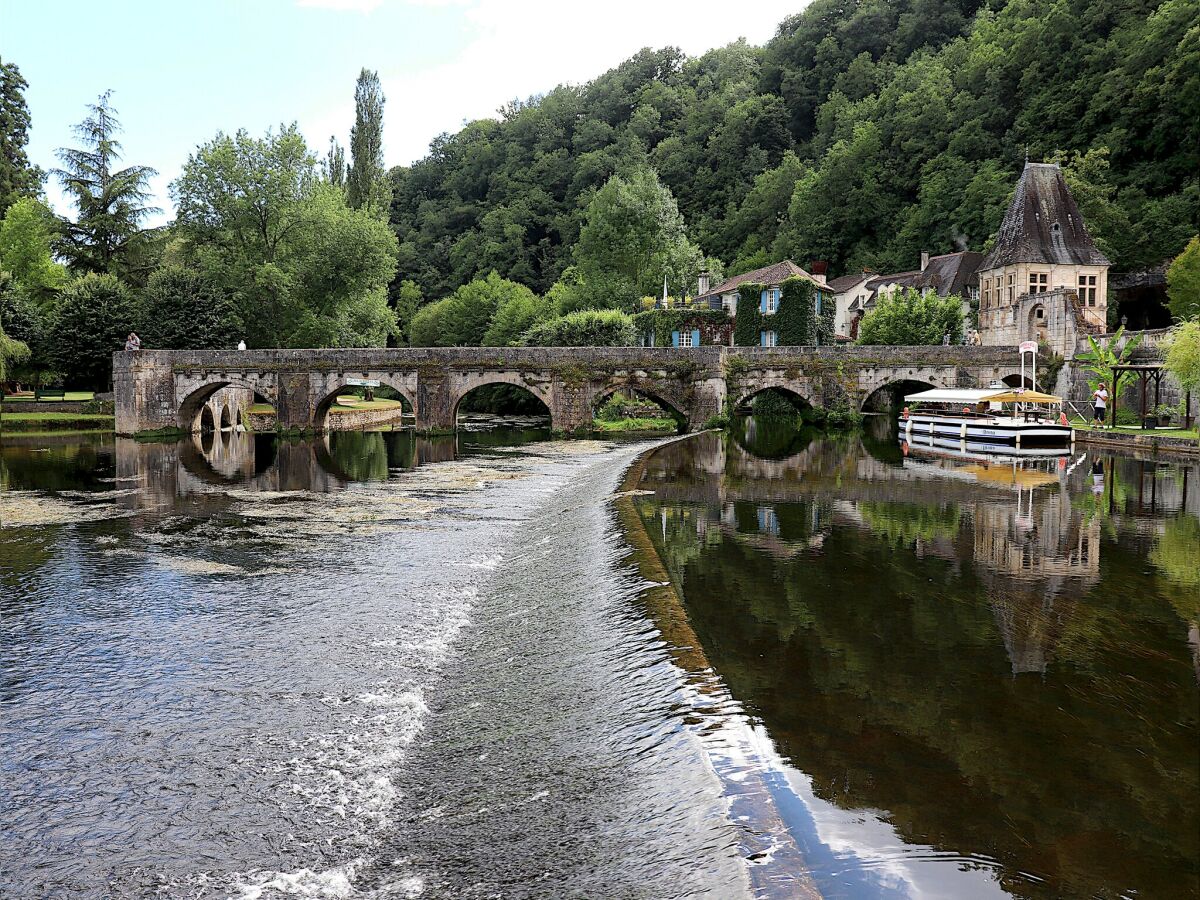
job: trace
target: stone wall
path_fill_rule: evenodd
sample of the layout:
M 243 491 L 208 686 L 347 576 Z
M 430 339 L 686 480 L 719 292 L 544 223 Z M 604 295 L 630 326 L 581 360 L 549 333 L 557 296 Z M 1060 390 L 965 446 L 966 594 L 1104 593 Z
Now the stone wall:
M 280 430 L 326 430 L 328 408 L 350 379 L 376 379 L 404 396 L 415 411 L 418 431 L 453 431 L 459 403 L 468 392 L 483 385 L 505 383 L 525 388 L 548 407 L 555 430 L 571 431 L 590 426 L 597 402 L 617 388 L 630 388 L 681 412 L 695 428 L 733 402 L 769 386 L 792 390 L 814 406 L 860 405 L 875 391 L 897 381 L 917 381 L 940 387 L 980 387 L 1019 371 L 1019 359 L 1013 347 L 704 347 L 694 348 L 440 348 L 344 350 L 148 351 L 114 354 L 114 372 L 117 400 L 116 429 L 123 434 L 169 429 L 196 431 L 205 407 L 215 412 L 232 403 L 247 405 L 258 396 L 275 407 Z

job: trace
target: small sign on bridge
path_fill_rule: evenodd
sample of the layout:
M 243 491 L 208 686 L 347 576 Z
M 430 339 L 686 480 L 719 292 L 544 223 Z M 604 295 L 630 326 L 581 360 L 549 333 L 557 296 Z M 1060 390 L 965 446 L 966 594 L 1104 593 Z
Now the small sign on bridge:
M 349 378 L 345 380 L 347 385 L 352 386 L 375 388 L 382 386 L 380 380 L 372 379 Z

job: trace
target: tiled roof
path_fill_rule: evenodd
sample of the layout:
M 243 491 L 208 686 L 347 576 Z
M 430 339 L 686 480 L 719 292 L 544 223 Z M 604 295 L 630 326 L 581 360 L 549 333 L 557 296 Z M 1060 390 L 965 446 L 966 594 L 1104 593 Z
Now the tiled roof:
M 967 288 L 973 285 L 983 254 L 971 251 L 963 251 L 931 257 L 924 269 L 873 276 L 865 286 L 874 293 L 882 287 L 895 285 L 917 289 L 933 289 L 940 297 L 952 294 L 964 295 Z
M 1070 192 L 1060 167 L 1056 164 L 1026 163 L 1011 203 L 1006 212 L 993 249 L 979 265 L 980 271 L 1023 262 L 1029 263 L 1108 266 L 1110 262 L 1096 246 L 1087 231 L 1081 214 Z
M 845 275 L 828 281 L 828 285 L 831 290 L 836 293 L 842 293 L 853 288 L 869 278 L 873 277 L 873 273 L 869 272 L 860 272 L 862 273 Z
M 775 264 L 738 275 L 727 279 L 707 292 L 696 297 L 695 300 L 705 300 L 711 297 L 734 291 L 743 283 L 758 283 L 768 285 L 776 285 L 791 277 L 802 277 L 818 283 L 809 273 L 788 259 Z
M 970 251 L 964 251 L 955 253 L 931 257 L 922 273 L 924 286 L 935 288 L 940 297 L 955 294 L 962 296 L 968 286 L 974 284 L 979 266 L 984 257 L 982 253 Z

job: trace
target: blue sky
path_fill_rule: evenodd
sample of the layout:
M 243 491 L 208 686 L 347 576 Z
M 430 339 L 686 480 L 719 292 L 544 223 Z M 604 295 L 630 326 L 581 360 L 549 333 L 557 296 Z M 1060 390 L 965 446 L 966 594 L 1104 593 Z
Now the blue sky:
M 420 159 L 435 135 L 460 128 L 464 121 L 490 115 L 505 101 L 545 91 L 557 84 L 588 81 L 644 46 L 676 45 L 693 55 L 743 37 L 756 44 L 768 40 L 780 20 L 804 7 L 806 0 L 713 3 L 642 0 L 611 0 L 589 5 L 551 0 L 259 0 L 192 2 L 133 0 L 107 2 L 0 0 L 0 58 L 17 64 L 30 86 L 26 94 L 33 121 L 29 151 L 32 160 L 47 169 L 56 165 L 54 150 L 72 141 L 71 126 L 85 116 L 84 106 L 109 87 L 122 121 L 126 163 L 150 164 L 161 173 L 152 183 L 164 222 L 171 214 L 167 185 L 195 147 L 222 130 L 231 132 L 244 127 L 254 134 L 295 119 L 312 147 L 322 154 L 332 133 L 345 146 L 353 119 L 353 84 L 361 67 L 379 70 L 385 93 L 385 155 L 388 166 Z M 48 198 L 60 212 L 69 213 L 52 178 L 47 185 Z

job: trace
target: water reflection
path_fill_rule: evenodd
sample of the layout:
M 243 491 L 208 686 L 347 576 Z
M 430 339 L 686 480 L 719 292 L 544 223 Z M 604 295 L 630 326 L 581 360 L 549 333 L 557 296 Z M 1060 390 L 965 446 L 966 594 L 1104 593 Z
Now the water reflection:
M 649 460 L 636 508 L 694 631 L 678 659 L 709 687 L 713 672 L 750 715 L 747 726 L 783 756 L 768 779 L 775 806 L 826 896 L 975 896 L 998 890 L 1017 896 L 1188 896 L 1197 890 L 1200 760 L 1196 751 L 1200 631 L 1200 497 L 1196 468 L 1108 456 L 996 465 L 893 455 L 874 437 L 769 436 L 765 458 L 753 452 L 765 432 L 748 424 L 728 438 L 709 434 L 663 448 Z M 770 752 L 760 754 L 760 766 L 771 771 Z

